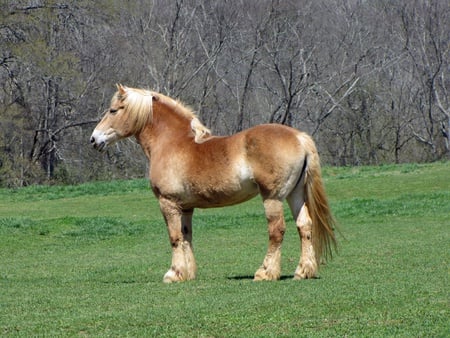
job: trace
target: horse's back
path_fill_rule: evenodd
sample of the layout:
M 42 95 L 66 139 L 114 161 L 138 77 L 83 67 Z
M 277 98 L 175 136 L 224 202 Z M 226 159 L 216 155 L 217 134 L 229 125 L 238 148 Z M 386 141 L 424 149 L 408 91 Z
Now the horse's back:
M 279 124 L 261 124 L 229 136 L 221 137 L 213 136 L 201 144 L 196 145 L 195 156 L 197 163 L 209 163 L 211 159 L 215 164 L 220 164 L 224 167 L 228 167 L 232 166 L 236 163 L 240 163 L 240 168 L 246 163 L 251 171 L 274 171 L 278 167 L 283 167 L 289 169 L 289 167 L 300 162 L 305 154 L 304 139 L 310 139 L 310 137 L 304 133 L 291 127 Z
M 229 136 L 210 136 L 203 141 L 201 145 L 197 146 L 197 151 L 201 153 L 212 153 L 216 152 L 239 153 L 242 151 L 250 153 L 254 151 L 260 152 L 266 150 L 273 150 L 278 153 L 280 152 L 292 150 L 293 148 L 298 149 L 299 141 L 306 134 L 294 128 L 279 124 L 262 124 L 250 128 Z
M 296 129 L 288 126 L 276 124 L 262 124 L 249 129 L 245 132 L 245 147 L 248 158 L 258 160 L 264 159 L 273 160 L 277 159 L 282 160 L 288 160 L 289 158 L 301 156 L 302 150 L 301 140 L 304 134 Z

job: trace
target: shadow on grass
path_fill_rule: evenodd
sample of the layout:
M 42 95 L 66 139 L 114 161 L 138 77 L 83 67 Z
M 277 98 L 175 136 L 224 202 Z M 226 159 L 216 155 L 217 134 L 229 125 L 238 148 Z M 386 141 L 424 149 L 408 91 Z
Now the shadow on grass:
M 255 276 L 251 275 L 242 275 L 240 276 L 232 276 L 226 278 L 229 280 L 253 280 Z M 294 275 L 282 275 L 280 278 L 280 280 L 289 280 L 294 278 Z M 320 277 L 316 277 L 312 279 L 320 279 Z

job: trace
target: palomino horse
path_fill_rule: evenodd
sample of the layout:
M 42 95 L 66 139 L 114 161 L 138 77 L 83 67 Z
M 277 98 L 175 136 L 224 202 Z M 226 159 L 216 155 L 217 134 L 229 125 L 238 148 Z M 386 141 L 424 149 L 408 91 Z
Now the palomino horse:
M 261 194 L 268 224 L 269 242 L 267 253 L 261 266 L 254 275 L 254 280 L 275 280 L 280 278 L 281 246 L 286 227 L 283 212 L 283 202 L 286 198 L 295 220 L 301 241 L 301 256 L 293 278 L 300 279 L 316 277 L 321 256 L 328 256 L 336 244 L 333 228 L 334 223 L 324 190 L 318 154 L 314 142 L 307 134 L 283 125 L 271 124 L 260 125 L 227 137 L 216 137 L 195 117 L 194 113 L 179 102 L 155 92 L 118 85 L 110 107 L 94 130 L 90 140 L 94 147 L 101 151 L 114 142 L 134 135 L 150 161 L 149 175 L 152 189 L 158 199 L 168 230 L 172 251 L 172 264 L 164 278 L 164 283 L 194 279 L 197 271 L 192 246 L 192 217 L 194 208 L 223 207 L 243 202 Z

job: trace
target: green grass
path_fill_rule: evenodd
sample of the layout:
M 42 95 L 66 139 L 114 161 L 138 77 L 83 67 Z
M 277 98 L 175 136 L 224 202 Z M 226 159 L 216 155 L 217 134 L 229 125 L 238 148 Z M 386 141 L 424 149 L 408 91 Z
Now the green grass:
M 325 182 L 332 206 L 342 232 L 339 254 L 320 270 L 320 279 L 300 281 L 291 280 L 299 257 L 299 241 L 292 219 L 287 212 L 288 228 L 283 248 L 282 279 L 276 282 L 252 283 L 252 275 L 261 263 L 267 246 L 267 232 L 259 198 L 241 205 L 224 209 L 196 210 L 194 217 L 194 245 L 199 270 L 197 280 L 185 283 L 164 285 L 161 278 L 170 265 L 170 246 L 157 203 L 144 180 L 104 182 L 62 187 L 32 187 L 16 190 L 0 190 L 0 336 L 70 336 L 245 337 L 325 337 L 336 336 L 367 337 L 446 337 L 449 331 L 450 162 L 432 164 L 324 169 Z

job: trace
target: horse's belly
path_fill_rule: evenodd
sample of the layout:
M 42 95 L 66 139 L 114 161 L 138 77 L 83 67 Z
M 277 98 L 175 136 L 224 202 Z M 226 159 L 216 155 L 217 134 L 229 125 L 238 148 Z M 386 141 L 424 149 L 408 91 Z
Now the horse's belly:
M 208 189 L 200 188 L 191 190 L 191 194 L 186 200 L 185 207 L 194 208 L 208 208 L 228 206 L 244 202 L 254 197 L 258 194 L 258 189 L 256 184 L 250 180 L 242 181 L 237 184 L 223 184 L 219 184 L 212 186 Z
M 254 197 L 258 194 L 258 190 L 257 186 L 252 182 L 250 182 L 245 184 L 241 185 L 241 189 L 237 190 L 228 190 L 230 189 L 218 190 L 214 189 L 197 195 L 196 202 L 194 207 L 201 208 L 211 208 L 222 207 L 236 204 L 244 202 Z

